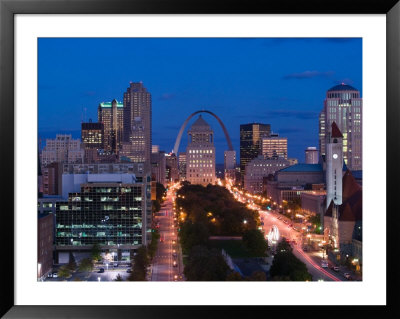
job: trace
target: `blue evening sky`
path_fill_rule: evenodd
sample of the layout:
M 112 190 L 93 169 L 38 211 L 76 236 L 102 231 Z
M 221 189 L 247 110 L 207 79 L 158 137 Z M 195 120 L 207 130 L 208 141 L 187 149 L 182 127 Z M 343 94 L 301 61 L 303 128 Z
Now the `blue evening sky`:
M 304 163 L 304 149 L 309 146 L 318 146 L 318 115 L 322 108 L 326 92 L 331 87 L 342 82 L 349 84 L 362 91 L 362 39 L 338 38 L 118 38 L 78 38 L 40 38 L 39 43 L 39 72 L 38 81 L 39 103 L 39 135 L 42 139 L 55 137 L 56 133 L 70 133 L 76 138 L 80 138 L 80 127 L 82 119 L 97 121 L 97 107 L 100 102 L 116 99 L 121 101 L 130 81 L 136 82 L 141 81 L 152 95 L 152 107 L 153 143 L 168 152 L 172 150 L 180 127 L 187 117 L 196 110 L 206 109 L 212 111 L 221 118 L 228 130 L 239 160 L 239 125 L 252 122 L 269 123 L 273 132 L 288 138 L 288 155 Z M 202 115 L 214 129 L 217 163 L 223 163 L 223 151 L 228 148 L 224 135 L 216 119 L 207 114 Z M 187 143 L 187 136 L 185 131 L 179 151 L 184 151 Z M 190 121 L 189 126 L 196 120 L 197 116 Z

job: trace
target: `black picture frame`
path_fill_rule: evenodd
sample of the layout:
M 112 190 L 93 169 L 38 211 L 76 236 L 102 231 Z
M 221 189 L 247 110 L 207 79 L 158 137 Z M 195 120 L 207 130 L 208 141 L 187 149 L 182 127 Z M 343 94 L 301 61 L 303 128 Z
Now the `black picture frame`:
M 397 252 L 395 230 L 398 224 L 395 198 L 399 173 L 398 165 L 399 161 L 400 111 L 400 3 L 396 0 L 297 0 L 259 1 L 247 0 L 243 2 L 205 0 L 201 1 L 169 0 L 55 0 L 47 1 L 31 0 L 0 0 L 0 149 L 2 153 L 0 171 L 2 192 L 1 221 L 2 252 L 1 271 L 1 305 L 0 314 L 6 318 L 170 318 L 192 318 L 240 316 L 253 316 L 261 314 L 271 316 L 336 316 L 344 318 L 366 315 L 389 317 L 399 316 L 399 311 L 397 306 L 398 296 L 396 292 L 400 276 L 395 273 Z M 387 59 L 387 92 L 386 171 L 377 171 L 376 174 L 386 174 L 387 180 L 386 216 L 387 220 L 386 238 L 387 242 L 386 258 L 387 278 L 381 278 L 387 282 L 387 306 L 315 306 L 311 310 L 309 306 L 249 306 L 237 307 L 215 306 L 27 306 L 15 306 L 14 269 L 14 191 L 14 167 L 14 24 L 14 14 L 52 14 L 173 14 L 295 14 L 385 14 L 387 23 L 386 45 Z M 376 132 L 383 136 L 385 132 Z M 381 104 L 377 109 L 385 107 Z M 330 299 L 329 292 L 325 292 Z

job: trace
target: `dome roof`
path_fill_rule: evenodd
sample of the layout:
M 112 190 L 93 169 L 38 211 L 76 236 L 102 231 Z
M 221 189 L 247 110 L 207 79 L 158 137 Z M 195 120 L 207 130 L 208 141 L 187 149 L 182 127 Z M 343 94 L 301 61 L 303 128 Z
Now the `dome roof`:
M 335 91 L 358 91 L 358 90 L 351 86 L 343 83 L 340 84 L 335 86 L 329 89 L 328 92 Z
M 190 129 L 190 131 L 211 131 L 211 128 L 209 124 L 203 119 L 201 115 L 199 115 L 198 119 L 194 122 Z

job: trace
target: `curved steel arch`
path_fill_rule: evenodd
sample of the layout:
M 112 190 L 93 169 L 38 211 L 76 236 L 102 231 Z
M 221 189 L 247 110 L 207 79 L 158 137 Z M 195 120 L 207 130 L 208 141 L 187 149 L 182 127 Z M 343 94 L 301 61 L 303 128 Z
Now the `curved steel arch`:
M 181 139 L 186 126 L 191 118 L 195 115 L 199 113 L 207 113 L 215 117 L 219 123 L 224 132 L 228 145 L 229 150 L 233 150 L 233 147 L 227 130 L 220 118 L 217 115 L 210 111 L 206 110 L 200 110 L 191 114 L 185 121 L 181 127 L 176 140 L 173 151 L 174 154 L 178 154 L 178 151 Z

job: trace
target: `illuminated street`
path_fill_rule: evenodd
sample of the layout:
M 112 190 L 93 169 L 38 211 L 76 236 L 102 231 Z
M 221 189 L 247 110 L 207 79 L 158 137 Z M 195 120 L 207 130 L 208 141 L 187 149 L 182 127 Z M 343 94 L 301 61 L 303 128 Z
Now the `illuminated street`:
M 174 188 L 170 188 L 167 194 L 167 197 L 161 208 L 160 212 L 157 213 L 156 222 L 159 225 L 160 239 L 157 251 L 152 264 L 151 281 L 176 281 L 181 280 L 180 275 L 182 272 L 182 267 L 181 256 L 177 242 L 177 231 L 174 225 L 173 204 Z

